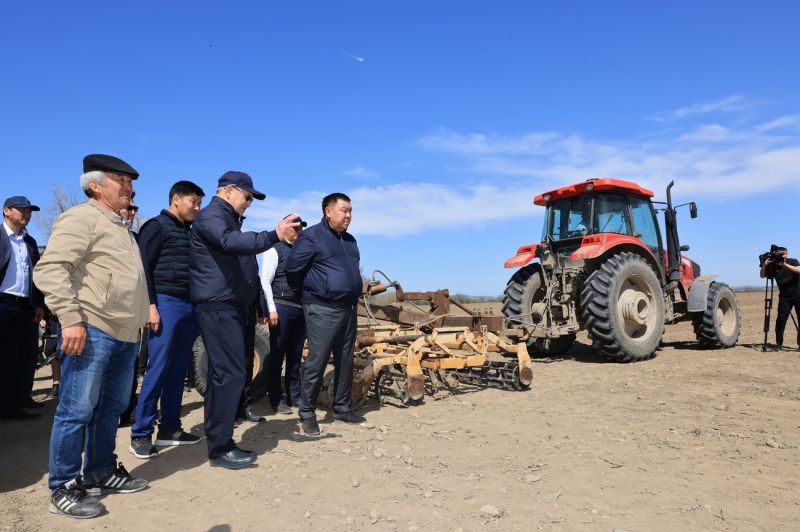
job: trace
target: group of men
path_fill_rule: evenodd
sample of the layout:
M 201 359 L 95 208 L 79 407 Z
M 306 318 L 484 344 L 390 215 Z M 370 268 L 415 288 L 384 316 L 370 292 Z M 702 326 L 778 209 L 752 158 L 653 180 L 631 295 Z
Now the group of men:
M 23 197 L 9 198 L 3 210 L 8 238 L 0 248 L 3 284 L 0 288 L 0 319 L 4 331 L 17 327 L 20 342 L 35 342 L 35 334 L 23 335 L 23 323 L 29 332 L 47 310 L 57 317 L 61 384 L 51 435 L 49 461 L 50 512 L 77 518 L 91 518 L 106 511 L 96 495 L 135 492 L 147 488 L 147 480 L 131 476 L 114 453 L 118 421 L 129 402 L 143 330 L 149 338 L 149 358 L 131 431 L 130 452 L 141 459 L 158 456 L 152 438 L 160 404 L 155 445 L 195 445 L 201 438 L 182 430 L 180 415 L 183 384 L 194 339 L 200 333 L 209 356 L 204 424 L 210 466 L 238 469 L 255 463 L 257 453 L 239 448 L 231 437 L 243 397 L 250 403 L 259 397 L 253 388 L 244 396 L 248 357 L 253 356 L 248 323 L 269 323 L 271 352 L 263 378 L 273 409 L 288 414 L 296 404 L 304 433 L 314 435 L 321 433 L 315 413 L 325 367 L 332 353 L 335 366 L 334 419 L 356 424 L 366 421 L 352 410 L 350 398 L 356 326 L 356 305 L 362 289 L 357 242 L 347 231 L 353 215 L 349 197 L 333 192 L 322 200 L 323 220 L 310 227 L 296 213 L 284 217 L 273 231 L 242 232 L 243 215 L 254 199 L 264 200 L 247 173 L 230 171 L 223 174 L 207 207 L 200 209 L 205 192 L 191 181 L 178 181 L 169 191 L 169 207 L 143 225 L 138 237 L 131 231 L 133 183 L 140 175 L 131 165 L 112 155 L 93 154 L 84 158 L 80 184 L 89 201 L 65 211 L 55 222 L 45 253 L 39 259 L 36 245 L 23 229 L 36 207 Z M 3 417 L 22 419 L 30 416 L 23 408 L 31 397 L 27 374 L 13 381 L 4 373 Z M 299 380 L 300 354 L 307 336 L 308 354 L 303 375 Z M 264 261 L 261 286 L 256 255 L 270 250 Z M 285 394 L 281 391 L 281 363 L 286 359 Z

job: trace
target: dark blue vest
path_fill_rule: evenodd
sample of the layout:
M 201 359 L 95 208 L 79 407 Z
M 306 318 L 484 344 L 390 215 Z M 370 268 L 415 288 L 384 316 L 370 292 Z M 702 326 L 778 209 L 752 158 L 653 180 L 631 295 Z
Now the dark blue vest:
M 291 246 L 282 241 L 273 246 L 277 253 L 278 257 L 278 265 L 272 283 L 273 298 L 276 303 L 287 302 L 298 304 L 302 301 L 302 290 L 291 287 L 287 280 L 285 269 L 287 257 L 291 251 Z
M 153 280 L 156 293 L 168 294 L 185 299 L 189 299 L 189 262 L 190 240 L 189 236 L 190 224 L 182 222 L 166 210 L 152 220 L 160 224 L 163 236 L 163 246 L 153 272 Z

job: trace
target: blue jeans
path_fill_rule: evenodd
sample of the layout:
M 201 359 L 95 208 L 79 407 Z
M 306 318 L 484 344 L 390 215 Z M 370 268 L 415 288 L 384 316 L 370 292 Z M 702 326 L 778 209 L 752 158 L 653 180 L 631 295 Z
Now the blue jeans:
M 118 340 L 86 323 L 87 343 L 81 355 L 75 356 L 64 355 L 60 348 L 62 341 L 60 326 L 58 333 L 58 345 L 62 376 L 58 403 L 52 427 L 49 457 L 49 488 L 54 490 L 73 479 L 81 477 L 81 454 L 84 453 L 83 476 L 87 484 L 98 484 L 115 469 L 117 457 L 114 453 L 117 428 L 120 415 L 127 407 L 130 396 L 135 359 L 139 349 L 139 342 L 127 342 Z
M 153 432 L 153 427 L 160 399 L 161 414 L 158 428 L 167 431 L 176 431 L 181 429 L 180 414 L 184 383 L 193 346 L 198 330 L 191 302 L 177 297 L 165 294 L 156 294 L 156 302 L 162 322 L 157 333 L 149 332 L 149 355 L 148 362 L 135 412 L 136 421 L 131 431 L 131 438 L 150 437 Z

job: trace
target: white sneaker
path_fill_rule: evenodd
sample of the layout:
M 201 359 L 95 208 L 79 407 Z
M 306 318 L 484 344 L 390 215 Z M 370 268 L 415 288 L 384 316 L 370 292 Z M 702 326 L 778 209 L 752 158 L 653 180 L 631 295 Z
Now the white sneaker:
M 292 408 L 283 400 L 281 400 L 277 406 L 276 411 L 276 413 L 281 414 L 293 414 L 294 412 Z

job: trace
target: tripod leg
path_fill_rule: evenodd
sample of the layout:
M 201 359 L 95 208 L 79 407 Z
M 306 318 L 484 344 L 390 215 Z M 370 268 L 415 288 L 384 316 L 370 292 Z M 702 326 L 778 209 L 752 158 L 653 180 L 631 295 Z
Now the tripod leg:
M 765 288 L 764 313 L 764 324 L 763 328 L 764 336 L 764 340 L 762 346 L 762 351 L 767 351 L 768 336 L 774 291 L 774 282 L 771 277 L 767 277 Z

